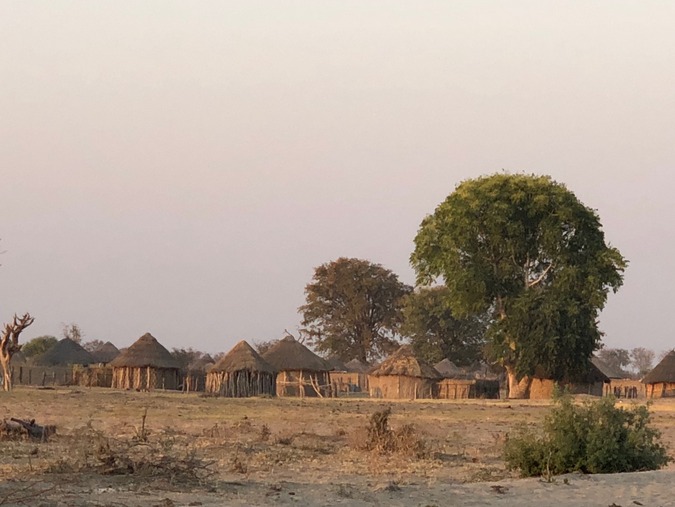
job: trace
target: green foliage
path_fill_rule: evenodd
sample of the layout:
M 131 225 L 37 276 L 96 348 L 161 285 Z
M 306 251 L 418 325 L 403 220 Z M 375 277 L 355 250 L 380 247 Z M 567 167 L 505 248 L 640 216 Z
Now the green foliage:
M 439 286 L 428 288 L 421 288 L 405 297 L 403 312 L 404 322 L 400 333 L 409 339 L 417 357 L 429 363 L 434 364 L 446 358 L 451 358 L 454 363 L 461 365 L 468 365 L 482 358 L 487 326 L 487 316 L 472 316 L 460 319 L 454 316 L 448 304 L 449 295 L 447 287 Z
M 369 261 L 352 258 L 340 258 L 316 268 L 312 281 L 305 287 L 306 303 L 298 309 L 303 315 L 303 332 L 308 338 L 308 344 L 313 346 L 318 352 L 348 360 L 356 358 L 363 362 L 369 362 L 390 352 L 399 345 L 396 339 L 402 321 L 401 310 L 403 297 L 411 292 L 411 288 L 401 282 L 393 272 Z
M 614 473 L 653 470 L 663 467 L 670 461 L 665 448 L 660 442 L 660 432 L 649 425 L 650 413 L 647 406 L 638 406 L 628 409 L 622 409 L 615 406 L 615 400 L 611 397 L 575 406 L 571 397 L 566 395 L 556 399 L 556 404 L 545 421 L 543 435 L 537 438 L 525 433 L 507 440 L 503 454 L 508 467 L 519 471 L 524 476 L 555 475 L 578 471 L 586 473 Z
M 625 372 L 631 364 L 631 355 L 628 350 L 619 348 L 608 348 L 604 347 L 597 352 L 597 356 L 607 365 L 620 372 Z
M 56 337 L 49 335 L 37 337 L 27 342 L 22 346 L 21 351 L 26 358 L 35 357 L 44 353 L 56 344 L 58 341 Z
M 600 344 L 597 318 L 606 301 L 608 292 L 621 287 L 626 262 L 617 249 L 606 244 L 598 216 L 563 185 L 546 176 L 497 174 L 463 182 L 430 216 L 424 219 L 417 234 L 411 262 L 416 271 L 418 284 L 428 284 L 440 278 L 448 288 L 448 304 L 457 317 L 492 312 L 496 315 L 489 329 L 490 353 L 520 377 L 533 374 L 538 366 L 556 378 L 573 377 L 582 373 L 588 363 L 579 359 L 589 357 Z

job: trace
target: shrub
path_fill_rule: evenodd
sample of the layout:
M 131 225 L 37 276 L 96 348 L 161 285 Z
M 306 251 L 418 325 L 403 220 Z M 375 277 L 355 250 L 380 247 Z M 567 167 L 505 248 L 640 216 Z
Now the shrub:
M 647 406 L 638 406 L 624 410 L 615 406 L 615 400 L 610 397 L 576 406 L 569 395 L 556 397 L 555 406 L 545 420 L 542 436 L 538 437 L 523 433 L 506 441 L 504 449 L 504 457 L 509 469 L 518 470 L 523 476 L 554 475 L 577 471 L 588 473 L 611 473 L 653 470 L 663 467 L 671 460 L 660 442 L 660 432 L 649 425 L 650 413 Z
M 391 414 L 391 407 L 387 409 L 373 413 L 370 418 L 366 430 L 366 434 L 361 438 L 354 438 L 353 446 L 361 450 L 374 451 L 381 454 L 398 453 L 404 454 L 416 457 L 420 459 L 427 457 L 430 453 L 425 441 L 419 435 L 413 424 L 406 424 L 396 430 L 389 428 L 389 418 Z

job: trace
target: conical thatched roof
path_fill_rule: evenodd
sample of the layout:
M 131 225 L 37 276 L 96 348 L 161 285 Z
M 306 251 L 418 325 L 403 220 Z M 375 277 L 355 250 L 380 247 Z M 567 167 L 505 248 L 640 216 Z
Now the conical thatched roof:
M 458 367 L 451 361 L 447 357 L 441 361 L 437 363 L 434 367 L 443 377 L 448 378 L 455 378 L 466 373 L 462 369 Z
M 348 372 L 361 373 L 368 373 L 369 367 L 358 359 L 355 358 L 346 363 L 346 367 Z
M 297 371 L 301 370 L 308 371 L 330 371 L 331 367 L 329 363 L 314 353 L 305 346 L 297 341 L 292 336 L 287 336 L 278 342 L 261 357 L 268 362 L 278 371 Z
M 440 373 L 431 366 L 416 358 L 410 345 L 403 345 L 393 354 L 384 360 L 379 366 L 375 367 L 370 371 L 370 375 L 377 376 L 382 376 L 386 375 L 416 377 L 423 378 L 436 379 L 441 378 Z
M 170 352 L 157 341 L 150 333 L 146 333 L 129 347 L 118 355 L 109 365 L 116 367 L 145 367 L 149 366 L 155 368 L 178 369 L 179 365 Z
M 64 338 L 56 343 L 55 345 L 35 359 L 35 364 L 42 366 L 50 366 L 76 364 L 84 365 L 88 365 L 96 362 L 92 355 L 79 344 L 69 338 Z
M 95 350 L 91 353 L 97 363 L 110 363 L 114 359 L 120 354 L 119 350 L 115 345 L 108 341 Z
M 336 356 L 332 356 L 326 359 L 326 360 L 329 364 L 331 366 L 331 370 L 329 371 L 340 372 L 344 372 L 348 371 L 346 365 Z
M 675 350 L 673 350 L 664 357 L 662 361 L 647 374 L 641 381 L 646 384 L 655 383 L 675 383 Z
M 627 375 L 619 370 L 616 369 L 606 363 L 599 358 L 594 355 L 591 359 L 591 363 L 605 376 L 609 379 L 620 379 L 627 378 Z
M 275 373 L 274 367 L 262 358 L 258 352 L 253 349 L 247 341 L 243 340 L 235 345 L 233 349 L 228 352 L 210 371 L 232 373 L 236 371 L 240 371 L 247 370 L 252 372 Z

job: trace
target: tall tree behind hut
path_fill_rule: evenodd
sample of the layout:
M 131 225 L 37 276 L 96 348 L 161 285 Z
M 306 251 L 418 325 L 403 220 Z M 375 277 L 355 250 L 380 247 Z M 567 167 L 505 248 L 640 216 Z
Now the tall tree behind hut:
M 409 339 L 415 356 L 428 363 L 435 364 L 447 358 L 461 366 L 467 366 L 483 358 L 483 352 L 486 342 L 486 333 L 489 317 L 487 313 L 460 318 L 455 317 L 448 303 L 448 288 L 444 286 L 418 288 L 406 297 L 403 309 L 404 321 L 401 331 L 403 335 Z
M 400 344 L 397 340 L 402 320 L 402 310 L 403 297 L 411 292 L 412 288 L 398 280 L 397 275 L 378 264 L 355 258 L 340 258 L 316 267 L 312 281 L 305 287 L 306 303 L 298 309 L 303 317 L 303 331 L 308 337 L 308 344 L 323 355 L 334 355 L 345 361 L 356 358 L 363 362 L 371 362 L 395 350 Z
M 11 376 L 10 363 L 13 355 L 20 351 L 22 346 L 19 343 L 19 338 L 22 331 L 34 322 L 34 318 L 28 312 L 20 318 L 15 314 L 11 323 L 5 324 L 0 340 L 0 361 L 3 371 L 3 389 L 9 392 L 12 388 L 12 380 Z
M 448 302 L 457 317 L 491 310 L 494 315 L 489 331 L 491 357 L 506 368 L 509 385 L 509 397 L 528 398 L 534 374 L 539 368 L 554 381 L 588 374 L 590 356 L 601 344 L 601 334 L 598 328 L 598 317 L 607 300 L 608 293 L 620 289 L 627 262 L 618 250 L 607 243 L 597 212 L 582 203 L 563 185 L 546 176 L 515 174 L 496 174 L 462 182 L 423 222 L 415 238 L 415 249 L 410 258 L 420 285 L 429 285 L 441 279 L 450 289 Z
M 63 324 L 62 333 L 62 338 L 67 338 L 79 344 L 81 344 L 84 334 L 79 326 L 75 323 L 68 324 Z
M 630 353 L 631 359 L 631 364 L 638 378 L 642 378 L 644 376 L 652 369 L 655 357 L 654 351 L 642 347 L 632 348 Z

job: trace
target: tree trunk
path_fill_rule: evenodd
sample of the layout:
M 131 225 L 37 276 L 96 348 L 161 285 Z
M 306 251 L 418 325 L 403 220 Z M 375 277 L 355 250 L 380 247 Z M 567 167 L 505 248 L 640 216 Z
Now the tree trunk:
M 525 399 L 529 398 L 529 394 L 532 378 L 528 376 L 525 376 L 518 380 L 515 370 L 512 366 L 507 366 L 506 369 L 508 381 L 508 395 L 509 399 Z
M 2 367 L 3 373 L 3 391 L 10 391 L 12 388 L 12 383 L 10 365 L 11 356 L 6 358 L 3 353 L 0 357 L 0 362 Z

